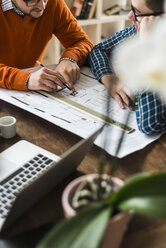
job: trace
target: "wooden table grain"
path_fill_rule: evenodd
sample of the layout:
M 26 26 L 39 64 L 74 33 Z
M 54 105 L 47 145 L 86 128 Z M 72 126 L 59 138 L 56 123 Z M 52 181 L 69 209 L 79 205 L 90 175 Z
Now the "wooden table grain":
M 67 150 L 81 139 L 81 138 L 34 115 L 26 111 L 1 100 L 0 101 L 0 116 L 13 115 L 17 120 L 17 125 L 16 127 L 17 133 L 15 137 L 11 139 L 6 139 L 0 138 L 0 152 L 21 139 L 24 139 L 45 149 L 60 156 Z M 90 152 L 86 156 L 79 166 L 77 171 L 67 178 L 60 184 L 50 192 L 22 216 L 13 223 L 1 236 L 3 238 L 9 237 L 49 222 L 55 222 L 55 223 L 63 218 L 63 214 L 61 206 L 61 195 L 65 185 L 74 178 L 83 173 L 96 173 L 98 168 L 98 163 L 101 149 L 94 145 Z M 150 144 L 145 148 L 127 156 L 119 160 L 118 167 L 114 175 L 124 180 L 137 173 L 142 172 L 147 172 L 164 171 L 166 168 L 166 135 L 163 135 L 160 139 Z M 152 218 L 135 215 L 130 222 L 121 246 L 121 248 L 166 248 L 166 220 Z M 108 155 L 109 160 L 112 158 Z

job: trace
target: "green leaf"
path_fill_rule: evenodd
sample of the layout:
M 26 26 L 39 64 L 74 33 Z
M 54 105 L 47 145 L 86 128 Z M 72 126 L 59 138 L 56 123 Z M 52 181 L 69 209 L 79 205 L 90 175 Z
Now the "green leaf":
M 154 196 L 156 197 L 149 197 L 145 196 L 145 197 L 134 197 L 125 201 L 121 203 L 120 202 L 119 208 L 122 210 L 132 210 L 136 213 L 142 214 L 145 215 L 166 218 L 166 197 Z
M 61 224 L 56 227 L 41 241 L 37 247 L 38 248 L 84 248 L 86 247 L 91 248 L 95 248 L 99 247 L 103 235 L 112 210 L 110 206 L 106 205 L 103 201 L 95 204 L 91 204 L 86 208 L 78 212 L 76 216 L 69 219 L 64 220 Z
M 117 189 L 111 196 L 109 200 L 109 204 L 116 206 L 116 207 L 123 202 L 131 198 L 139 197 L 160 196 L 166 197 L 166 172 L 160 172 L 158 173 L 144 173 L 136 174 L 138 175 L 132 177 L 125 182 L 124 185 Z

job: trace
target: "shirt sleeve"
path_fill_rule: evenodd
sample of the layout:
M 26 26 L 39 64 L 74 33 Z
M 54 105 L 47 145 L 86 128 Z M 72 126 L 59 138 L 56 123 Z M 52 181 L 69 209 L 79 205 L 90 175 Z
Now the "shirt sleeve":
M 27 79 L 30 73 L 31 72 L 25 71 L 23 71 L 19 69 L 7 66 L 3 64 L 0 64 L 0 86 L 1 88 L 5 88 L 19 90 L 23 90 L 27 91 L 26 82 Z
M 64 46 L 65 50 L 62 54 L 61 58 L 70 58 L 77 62 L 78 65 L 81 66 L 84 64 L 87 59 L 88 53 L 92 50 L 93 46 L 92 42 L 90 41 L 88 37 L 72 14 L 63 0 L 58 0 L 57 2 L 55 17 L 56 21 L 55 22 L 55 28 L 54 32 L 55 36 L 59 39 L 62 45 Z
M 127 38 L 131 37 L 136 34 L 137 31 L 136 30 L 133 24 L 131 26 L 119 32 L 112 36 L 95 46 L 94 47 L 91 51 L 88 57 L 88 60 L 90 64 L 92 72 L 96 77 L 99 81 L 101 77 L 106 74 L 110 74 L 114 73 L 113 64 L 112 66 L 111 57 L 113 52 L 116 47 Z
M 146 134 L 156 134 L 161 133 L 166 130 L 166 106 L 163 100 L 155 93 L 147 92 L 143 92 L 145 93 L 139 94 L 136 97 L 136 104 L 135 108 L 136 112 L 136 117 L 137 123 L 139 130 Z

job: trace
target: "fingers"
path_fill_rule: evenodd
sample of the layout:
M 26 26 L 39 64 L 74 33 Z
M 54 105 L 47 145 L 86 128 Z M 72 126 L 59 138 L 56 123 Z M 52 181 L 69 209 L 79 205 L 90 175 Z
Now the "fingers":
M 47 68 L 44 67 L 37 71 L 32 73 L 31 74 L 29 78 L 28 87 L 28 89 L 33 90 L 45 90 L 50 92 L 56 90 L 58 85 L 62 88 L 66 87 L 64 85 L 65 82 L 68 85 L 72 91 L 75 91 L 75 89 L 73 85 L 73 81 L 79 79 L 79 70 L 70 70 L 70 72 L 67 71 L 67 69 L 63 75 L 58 71 L 51 70 Z
M 39 86 L 42 90 L 46 90 L 47 91 L 52 92 L 57 90 L 57 84 L 56 84 L 53 82 L 49 80 L 45 79 L 46 80 L 41 80 L 41 83 L 39 80 Z
M 119 80 L 117 76 L 112 74 L 110 74 L 102 76 L 101 80 L 102 82 L 106 87 L 109 93 L 117 102 L 121 109 L 125 109 L 126 105 L 129 109 L 133 110 L 133 109 L 135 105 L 134 101 L 134 96 L 132 92 L 128 89 L 125 87 L 124 89 L 124 86 L 120 80 Z
M 63 77 L 62 78 L 61 74 L 55 72 L 55 71 L 45 68 L 41 69 L 43 70 L 43 74 L 41 74 L 41 81 L 46 80 L 49 82 L 50 82 L 50 86 L 53 84 L 51 83 L 59 85 L 62 88 L 64 88 L 63 82 L 65 81 Z
M 46 80 L 40 79 L 39 79 L 37 83 L 36 81 L 36 86 L 37 90 L 42 90 L 50 92 L 56 91 L 57 89 L 57 85 L 53 82 L 49 80 L 45 79 Z
M 51 74 L 54 78 L 54 76 L 58 78 L 61 82 L 64 82 L 64 78 L 63 77 L 60 73 L 56 72 L 53 70 L 49 69 L 45 67 L 44 70 L 51 78 Z
M 73 82 L 76 82 L 76 75 L 74 75 L 70 73 L 67 71 L 66 71 L 64 75 L 63 73 L 63 77 L 65 81 L 65 82 L 70 88 L 71 90 L 75 91 L 75 89 L 73 85 Z
M 140 26 L 139 33 L 141 39 L 147 38 L 145 37 L 147 36 L 149 31 L 152 29 L 152 25 L 154 25 L 154 23 L 161 17 L 159 16 L 146 16 L 144 17 L 143 17 L 140 23 Z
M 43 91 L 51 92 L 56 91 L 57 87 L 58 86 L 54 86 L 54 88 L 52 88 L 49 86 L 46 85 L 48 84 L 41 84 L 40 86 L 40 90 L 45 90 Z
M 122 100 L 128 107 L 130 104 L 129 99 L 127 95 L 123 90 L 119 90 L 118 94 L 119 94 L 122 99 Z
M 114 99 L 116 100 L 118 104 L 121 109 L 125 109 L 125 106 L 121 97 L 118 93 L 115 93 Z
M 76 79 L 74 83 L 78 80 L 80 79 L 80 69 L 77 65 L 76 75 Z
M 135 103 L 134 102 L 132 98 L 131 100 L 131 96 L 130 98 L 126 93 L 121 90 L 121 91 L 115 93 L 114 97 L 121 109 L 125 109 L 125 105 L 126 106 L 131 110 L 133 111 L 135 107 Z
M 128 108 L 132 111 L 136 110 L 135 109 L 135 101 L 133 101 L 128 95 L 129 101 L 129 103 Z
M 45 90 L 51 92 L 51 91 L 55 91 L 57 89 L 57 85 L 58 84 L 62 87 L 64 87 L 62 82 L 61 81 L 57 76 L 50 75 L 47 73 L 46 72 L 45 68 L 43 68 L 39 70 L 30 74 L 29 80 L 28 83 L 28 89 L 31 90 Z M 58 83 L 56 85 L 55 80 Z
M 61 69 L 61 73 L 66 81 L 67 84 L 67 80 L 70 80 L 70 83 L 74 84 L 76 81 L 80 79 L 80 69 L 77 64 L 72 63 L 71 65 L 71 62 L 69 67 L 67 67 L 63 68 L 63 72 Z
M 129 99 L 127 95 L 123 90 L 118 90 L 120 91 L 116 92 L 114 97 L 120 107 L 120 108 L 125 109 L 125 106 L 128 106 L 129 108 L 130 103 Z
M 61 61 L 58 65 L 55 70 L 56 72 L 63 76 L 64 79 L 66 84 L 74 91 L 75 91 L 74 84 L 78 79 L 79 81 L 80 75 L 80 69 L 77 64 L 72 62 L 68 60 L 65 60 Z
M 73 85 L 73 83 L 75 83 L 80 77 L 80 70 L 72 70 L 68 71 L 67 69 L 62 72 L 62 74 L 58 71 L 48 70 L 50 69 L 45 68 L 46 70 L 44 71 L 48 74 L 45 75 L 46 77 L 46 79 L 48 79 L 48 75 L 50 80 L 54 80 L 60 87 L 64 88 L 63 82 L 64 83 L 65 83 L 69 86 L 72 91 L 75 91 L 75 89 Z

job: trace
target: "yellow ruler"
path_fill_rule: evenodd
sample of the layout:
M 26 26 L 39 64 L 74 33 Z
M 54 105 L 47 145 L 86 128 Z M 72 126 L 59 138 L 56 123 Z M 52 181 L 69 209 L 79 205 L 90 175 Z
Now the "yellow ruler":
M 110 125 L 120 129 L 126 132 L 126 133 L 130 133 L 134 131 L 135 131 L 135 129 L 130 127 L 129 126 L 119 122 L 115 120 L 114 120 L 108 116 L 101 114 L 98 112 L 89 108 L 70 99 L 59 94 L 55 93 L 49 93 L 41 91 L 43 92 L 41 93 L 47 96 L 55 99 L 59 101 L 67 104 L 72 106 L 74 108 L 92 116 Z

